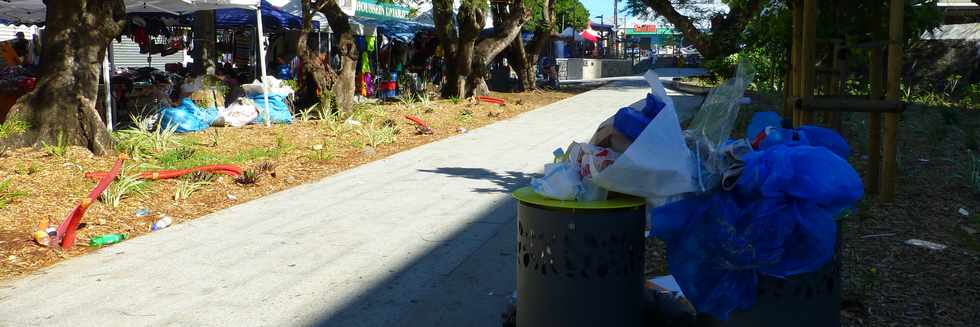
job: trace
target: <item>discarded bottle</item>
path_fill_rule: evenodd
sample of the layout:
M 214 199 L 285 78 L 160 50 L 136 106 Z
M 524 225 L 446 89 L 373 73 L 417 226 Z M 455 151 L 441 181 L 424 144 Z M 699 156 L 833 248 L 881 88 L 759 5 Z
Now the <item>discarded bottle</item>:
M 98 236 L 90 239 L 89 245 L 92 247 L 100 247 L 120 242 L 126 239 L 128 235 L 119 233 L 110 234 Z
M 48 233 L 46 231 L 42 230 L 38 230 L 34 232 L 33 237 L 36 242 L 41 245 L 46 247 L 50 245 L 50 237 Z
M 154 222 L 151 227 L 151 231 L 155 231 L 166 228 L 172 225 L 173 221 L 171 217 L 166 215 L 161 215 L 161 218 Z

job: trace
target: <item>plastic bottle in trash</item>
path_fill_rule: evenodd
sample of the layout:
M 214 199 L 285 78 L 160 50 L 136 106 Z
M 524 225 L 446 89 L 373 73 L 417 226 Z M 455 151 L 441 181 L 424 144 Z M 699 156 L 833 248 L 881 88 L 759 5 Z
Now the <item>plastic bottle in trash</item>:
M 90 239 L 89 245 L 92 247 L 100 247 L 120 242 L 126 239 L 128 235 L 119 233 L 110 234 L 98 236 Z
M 151 231 L 155 231 L 166 228 L 172 225 L 173 221 L 171 217 L 166 215 L 161 215 L 161 218 L 154 222 L 151 227 Z

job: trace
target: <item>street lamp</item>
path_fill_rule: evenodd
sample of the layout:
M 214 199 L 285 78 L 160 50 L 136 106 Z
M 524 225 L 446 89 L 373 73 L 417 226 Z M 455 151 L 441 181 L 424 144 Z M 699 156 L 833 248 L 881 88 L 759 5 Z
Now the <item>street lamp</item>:
M 599 15 L 594 17 L 595 18 L 599 18 L 600 20 L 600 24 L 603 25 L 604 25 L 604 20 L 603 22 L 604 17 L 603 15 Z

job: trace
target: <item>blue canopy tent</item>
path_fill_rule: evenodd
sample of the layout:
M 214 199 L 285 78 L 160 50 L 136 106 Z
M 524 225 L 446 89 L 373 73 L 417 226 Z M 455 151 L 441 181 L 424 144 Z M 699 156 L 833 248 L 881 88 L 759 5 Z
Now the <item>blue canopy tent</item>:
M 277 30 L 298 29 L 302 27 L 302 18 L 291 14 L 273 6 L 266 1 L 261 1 L 260 8 L 262 15 L 262 23 L 266 29 Z M 256 11 L 247 9 L 239 9 L 224 9 L 216 10 L 215 15 L 215 20 L 216 28 L 225 29 L 247 26 L 257 26 L 256 15 Z M 319 22 L 313 22 L 315 26 Z
M 381 19 L 362 17 L 355 17 L 353 20 L 363 25 L 371 25 L 376 26 L 381 34 L 393 40 L 405 43 L 409 43 L 414 39 L 417 32 L 435 32 L 435 26 L 414 21 L 398 19 Z

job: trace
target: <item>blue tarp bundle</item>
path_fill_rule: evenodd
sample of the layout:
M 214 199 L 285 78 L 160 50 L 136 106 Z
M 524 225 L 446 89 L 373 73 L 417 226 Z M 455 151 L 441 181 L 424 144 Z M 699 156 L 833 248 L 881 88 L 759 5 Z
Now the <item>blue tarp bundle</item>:
M 792 141 L 768 144 L 743 156 L 744 166 L 733 190 L 710 192 L 652 209 L 652 235 L 667 242 L 670 269 L 684 293 L 698 311 L 726 320 L 732 310 L 750 308 L 756 301 L 758 274 L 781 277 L 816 271 L 832 259 L 836 240 L 836 215 L 863 198 L 863 185 L 859 176 L 846 160 L 846 142 L 832 131 L 815 127 L 791 130 L 774 127 L 783 132 L 803 134 L 811 140 L 788 137 L 782 139 Z
M 269 118 L 272 123 L 280 124 L 283 123 L 288 124 L 292 122 L 292 115 L 287 104 L 285 102 L 285 96 L 278 94 L 271 94 L 268 96 L 269 104 Z M 259 112 L 258 118 L 253 122 L 256 124 L 264 124 L 266 115 L 265 110 L 265 97 L 261 93 L 248 97 L 254 101 Z
M 161 117 L 160 120 L 161 127 L 165 129 L 173 129 L 176 133 L 194 132 L 206 129 L 218 118 L 219 114 L 216 108 L 201 109 L 189 98 L 183 98 L 178 106 L 175 107 L 162 109 L 160 113 Z

